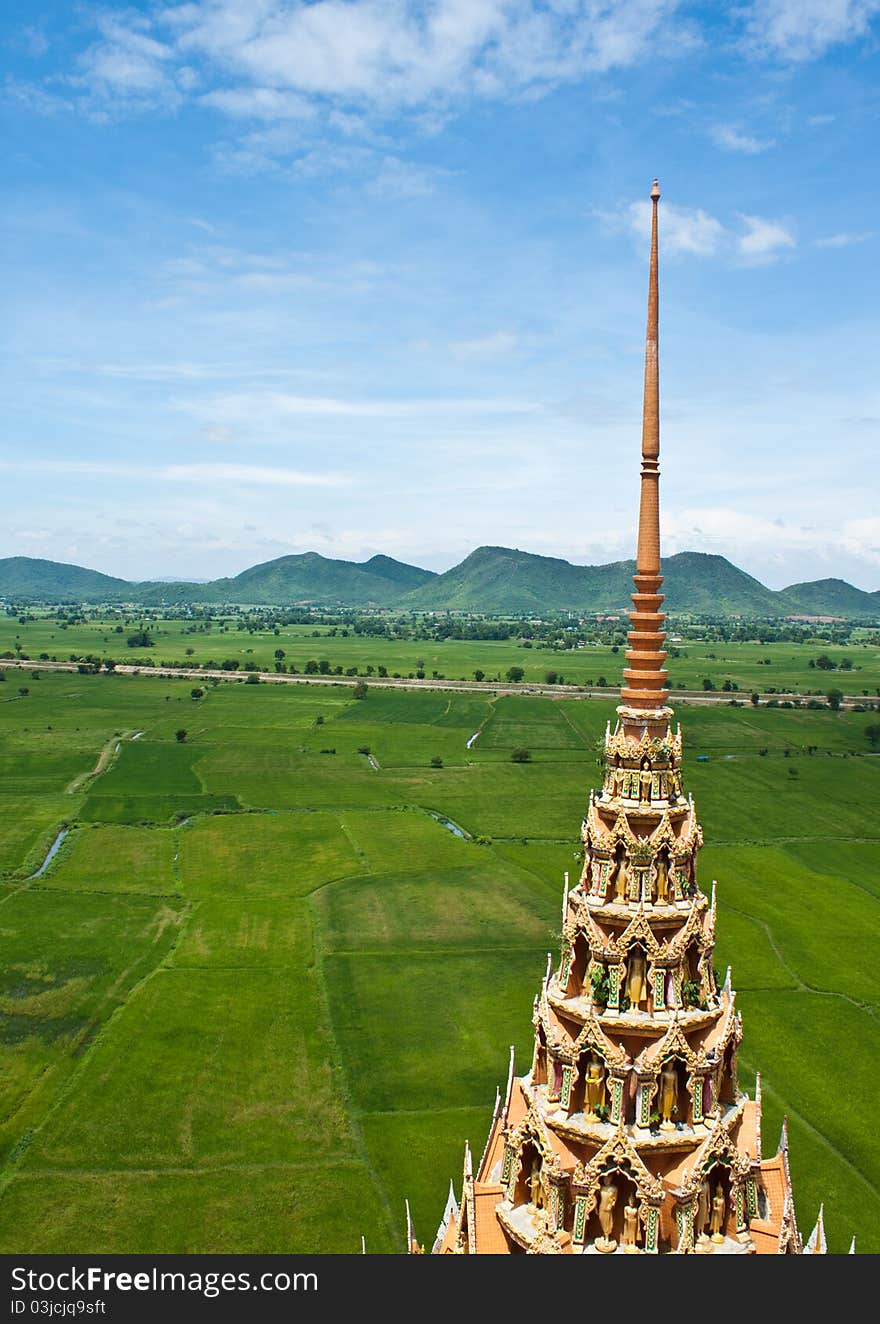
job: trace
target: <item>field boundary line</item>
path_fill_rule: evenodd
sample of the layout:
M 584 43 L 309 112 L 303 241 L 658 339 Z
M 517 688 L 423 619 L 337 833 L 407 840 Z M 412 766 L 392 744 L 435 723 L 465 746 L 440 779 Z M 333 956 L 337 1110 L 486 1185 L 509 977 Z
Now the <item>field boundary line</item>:
M 81 792 L 85 794 L 93 782 L 110 769 L 118 760 L 123 744 L 131 741 L 134 731 L 125 731 L 118 735 L 114 735 L 107 740 L 99 752 L 94 768 L 90 771 L 78 774 L 64 789 L 64 793 L 72 795 Z
M 360 1125 L 361 1110 L 356 1106 L 342 1052 L 333 1020 L 324 968 L 325 951 L 322 939 L 320 917 L 317 913 L 313 897 L 310 893 L 307 899 L 317 992 L 327 1032 L 330 1061 L 334 1069 L 336 1090 L 348 1116 L 355 1149 L 375 1186 L 386 1227 L 392 1245 L 400 1245 L 400 1227 L 396 1224 L 385 1184 L 373 1162 Z
M 83 1051 L 76 1057 L 76 1046 L 71 1051 L 72 1069 L 66 1079 L 62 1080 L 54 1097 L 48 1105 L 41 1119 L 25 1132 L 8 1156 L 0 1173 L 0 1195 L 4 1192 L 17 1171 L 24 1156 L 55 1114 L 73 1092 L 87 1068 L 96 1049 L 117 1017 L 123 1013 L 133 998 L 159 973 L 164 969 L 173 956 L 187 926 L 194 908 L 191 903 L 181 909 L 181 920 L 173 940 L 163 958 L 132 985 L 128 992 L 96 1027 L 95 1032 Z M 105 1006 L 126 975 L 145 957 L 142 953 L 119 976 L 107 993 L 101 1006 Z M 20 1112 L 31 1091 L 20 1100 L 16 1113 Z M 26 1137 L 27 1143 L 21 1144 Z
M 359 843 L 352 830 L 341 814 L 337 819 L 341 830 L 358 859 L 365 866 L 366 874 L 346 874 L 339 878 L 326 880 L 308 892 L 305 896 L 310 897 L 323 888 L 346 878 L 362 876 L 374 876 L 376 872 L 368 856 Z
M 560 702 L 558 709 L 565 721 L 574 733 L 582 747 L 587 751 L 588 748 L 584 734 L 577 728 Z
M 55 1177 L 75 1176 L 114 1177 L 209 1176 L 216 1173 L 246 1171 L 302 1170 L 302 1159 L 257 1162 L 223 1163 L 203 1166 L 170 1164 L 157 1167 L 112 1167 L 104 1168 L 33 1166 L 23 1169 L 15 1175 L 15 1180 L 32 1180 L 48 1176 Z M 310 1166 L 362 1169 L 364 1164 L 358 1157 L 320 1158 L 309 1158 Z
M 773 1098 L 784 1114 L 793 1117 L 842 1163 L 845 1167 L 861 1181 L 876 1198 L 880 1200 L 880 1189 L 838 1147 L 796 1108 L 790 1105 L 768 1081 L 762 1073 L 761 1082 L 762 1093 L 769 1095 Z
M 358 956 L 373 959 L 392 960 L 397 957 L 428 956 L 448 957 L 477 955 L 482 955 L 500 952 L 507 952 L 519 954 L 545 954 L 545 948 L 534 945 L 514 946 L 508 943 L 501 943 L 493 946 L 457 948 L 397 948 L 375 949 L 328 949 L 325 954 L 329 957 L 343 956 L 348 957 Z
M 835 990 L 824 989 L 806 983 L 788 962 L 769 924 L 748 912 L 725 901 L 720 901 L 721 905 L 748 919 L 764 931 L 773 952 L 782 966 L 796 983 L 794 991 L 823 997 L 838 998 L 850 1004 L 858 1010 L 876 1018 L 879 1008 L 873 1004 L 860 1002 L 849 995 Z

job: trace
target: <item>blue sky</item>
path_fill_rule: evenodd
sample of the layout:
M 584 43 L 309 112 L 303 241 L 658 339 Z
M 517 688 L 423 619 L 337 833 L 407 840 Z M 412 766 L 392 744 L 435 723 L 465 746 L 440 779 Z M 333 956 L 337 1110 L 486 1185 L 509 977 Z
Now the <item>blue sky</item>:
M 655 173 L 661 181 L 661 448 L 664 551 L 717 550 L 773 586 L 837 574 L 867 589 L 880 588 L 878 314 L 880 0 L 743 0 L 735 5 L 664 0 L 200 0 L 120 4 L 5 0 L 3 27 L 3 419 L 0 435 L 0 555 L 49 556 L 132 577 L 215 577 L 294 550 L 361 560 L 378 551 L 442 570 L 480 544 L 496 543 L 595 564 L 633 554 L 647 263 L 647 196 Z

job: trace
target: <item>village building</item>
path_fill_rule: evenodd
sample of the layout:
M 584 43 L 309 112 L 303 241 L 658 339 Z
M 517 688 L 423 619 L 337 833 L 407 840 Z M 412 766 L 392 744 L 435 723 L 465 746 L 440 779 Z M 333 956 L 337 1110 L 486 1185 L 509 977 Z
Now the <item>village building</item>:
M 517 1078 L 512 1055 L 506 1091 L 498 1098 L 485 1150 L 476 1164 L 466 1146 L 461 1198 L 452 1189 L 432 1252 L 440 1254 L 796 1254 L 825 1252 L 822 1216 L 805 1249 L 795 1220 L 785 1125 L 777 1149 L 766 1154 L 762 1134 L 760 1077 L 752 1099 L 740 1088 L 738 1054 L 743 1031 L 729 972 L 720 978 L 713 963 L 717 915 L 714 882 L 707 896 L 697 865 L 703 837 L 694 802 L 682 784 L 682 734 L 669 705 L 659 538 L 658 185 L 653 182 L 652 219 L 637 562 L 623 685 L 615 729 L 605 731 L 603 785 L 591 793 L 582 827 L 583 867 L 575 885 L 563 892 L 561 953 L 555 967 L 551 958 L 534 1005 L 534 1051 L 527 1074 Z M 422 1250 L 408 1225 L 409 1252 Z

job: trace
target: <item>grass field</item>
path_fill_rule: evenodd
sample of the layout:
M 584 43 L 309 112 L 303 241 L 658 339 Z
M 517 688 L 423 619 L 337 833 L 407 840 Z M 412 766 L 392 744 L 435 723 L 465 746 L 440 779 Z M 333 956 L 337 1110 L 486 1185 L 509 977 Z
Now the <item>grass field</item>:
M 167 619 L 147 622 L 153 648 L 129 648 L 126 641 L 131 629 L 115 634 L 118 617 L 93 619 L 61 628 L 53 618 L 37 615 L 22 625 L 15 617 L 0 614 L 0 652 L 20 650 L 34 661 L 43 653 L 60 661 L 86 655 L 114 658 L 117 663 L 143 664 L 146 659 L 190 665 L 233 660 L 272 671 L 277 648 L 285 653 L 285 666 L 304 672 L 308 661 L 326 659 L 334 669 L 385 667 L 390 676 L 413 677 L 421 668 L 426 676 L 471 680 L 478 669 L 489 679 L 505 679 L 509 666 L 523 667 L 525 682 L 544 682 L 549 669 L 562 674 L 568 684 L 595 685 L 603 677 L 614 686 L 621 673 L 624 649 L 591 644 L 579 649 L 554 650 L 507 641 L 477 640 L 417 641 L 341 633 L 326 626 L 288 625 L 272 630 L 250 632 L 233 624 L 206 632 L 194 629 L 185 620 Z M 773 689 L 823 692 L 833 686 L 855 694 L 876 695 L 880 680 L 880 646 L 863 642 L 835 645 L 820 643 L 701 642 L 688 639 L 668 661 L 672 683 L 679 689 L 700 689 L 707 677 L 720 689 L 726 679 L 735 682 L 744 693 Z M 851 671 L 821 671 L 808 664 L 823 653 L 839 664 L 845 657 L 854 664 Z
M 419 1237 L 431 1239 L 452 1175 L 458 1187 L 465 1138 L 480 1152 L 511 1043 L 523 1069 L 531 1050 L 531 1006 L 559 920 L 562 874 L 573 861 L 587 792 L 598 780 L 594 746 L 614 705 L 548 699 L 373 690 L 360 702 L 346 690 L 224 684 L 194 702 L 189 681 L 44 673 L 21 698 L 17 685 L 0 686 L 0 915 L 0 1252 L 358 1251 L 362 1233 L 374 1253 L 403 1249 L 403 1197 L 409 1196 Z M 867 752 L 870 714 L 682 707 L 688 777 L 706 833 L 701 881 L 719 883 L 718 967 L 731 963 L 745 1024 L 741 1074 L 748 1089 L 758 1068 L 764 1081 L 766 1148 L 774 1146 L 783 1112 L 789 1114 L 796 1206 L 807 1231 L 823 1198 L 832 1250 L 880 1251 L 880 1151 L 873 1128 L 874 1072 L 880 1053 L 876 990 L 880 760 Z M 34 876 L 63 824 L 68 832 L 45 873 Z M 532 762 L 512 764 L 513 747 L 528 746 Z

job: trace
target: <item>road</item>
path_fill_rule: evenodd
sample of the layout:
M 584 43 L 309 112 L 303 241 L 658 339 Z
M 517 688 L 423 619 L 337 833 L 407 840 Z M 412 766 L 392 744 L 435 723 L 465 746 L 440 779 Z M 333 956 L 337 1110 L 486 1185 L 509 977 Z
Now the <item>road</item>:
M 438 691 L 473 692 L 491 696 L 524 695 L 585 700 L 613 701 L 618 694 L 615 688 L 598 689 L 566 685 L 549 686 L 531 683 L 508 683 L 425 679 L 360 677 L 289 674 L 270 672 L 236 672 L 177 667 L 147 667 L 118 663 L 114 672 L 123 675 L 160 676 L 200 681 L 213 679 L 243 683 L 252 675 L 265 683 L 354 687 L 361 680 L 371 688 L 396 688 Z M 744 706 L 750 705 L 750 694 L 739 692 L 675 691 L 671 696 L 671 704 L 728 706 L 734 701 Z M 79 664 L 72 662 L 51 662 L 0 658 L 0 670 L 8 667 L 31 671 L 58 671 L 77 672 Z M 760 694 L 761 703 L 774 699 L 781 703 L 787 701 L 806 703 L 812 696 L 794 692 Z M 844 695 L 841 706 L 846 709 L 876 701 L 867 696 Z

